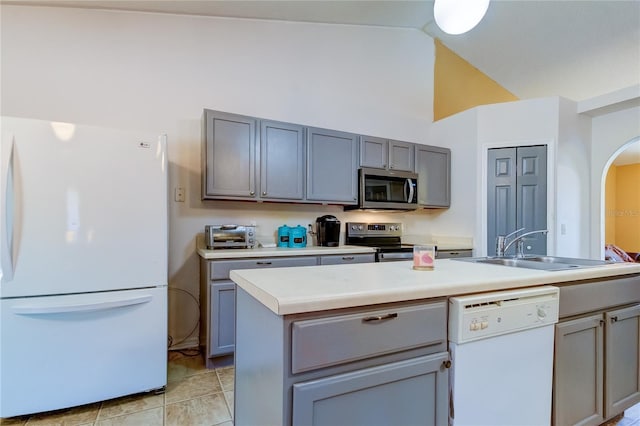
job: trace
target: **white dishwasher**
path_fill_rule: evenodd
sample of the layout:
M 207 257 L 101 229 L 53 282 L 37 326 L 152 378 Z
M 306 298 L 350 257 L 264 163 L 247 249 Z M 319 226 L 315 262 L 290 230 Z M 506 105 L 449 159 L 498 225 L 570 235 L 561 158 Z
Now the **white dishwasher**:
M 554 325 L 558 320 L 558 288 L 550 286 L 537 287 L 449 298 L 449 336 L 452 367 L 450 371 L 451 400 L 450 423 L 455 426 L 548 426 L 551 422 L 552 386 L 554 342 Z

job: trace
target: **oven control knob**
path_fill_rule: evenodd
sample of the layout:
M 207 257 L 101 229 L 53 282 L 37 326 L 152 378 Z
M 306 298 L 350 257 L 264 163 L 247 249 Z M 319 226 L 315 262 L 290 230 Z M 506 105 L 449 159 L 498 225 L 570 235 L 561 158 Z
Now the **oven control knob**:
M 364 229 L 363 225 L 358 225 L 358 230 L 362 231 Z

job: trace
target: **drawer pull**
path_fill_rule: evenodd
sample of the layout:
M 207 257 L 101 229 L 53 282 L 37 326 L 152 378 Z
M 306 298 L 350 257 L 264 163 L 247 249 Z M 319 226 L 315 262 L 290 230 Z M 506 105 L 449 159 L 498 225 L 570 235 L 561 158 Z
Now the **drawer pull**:
M 614 323 L 618 321 L 618 317 L 616 316 L 612 316 L 611 318 L 611 322 Z
M 356 258 L 353 256 L 343 256 L 342 259 L 348 261 L 353 260 Z
M 273 263 L 269 261 L 259 261 L 255 263 L 258 265 L 270 265 Z
M 361 321 L 366 322 L 383 321 L 385 320 L 394 319 L 398 317 L 398 313 L 389 313 L 389 314 L 374 316 L 366 317 Z

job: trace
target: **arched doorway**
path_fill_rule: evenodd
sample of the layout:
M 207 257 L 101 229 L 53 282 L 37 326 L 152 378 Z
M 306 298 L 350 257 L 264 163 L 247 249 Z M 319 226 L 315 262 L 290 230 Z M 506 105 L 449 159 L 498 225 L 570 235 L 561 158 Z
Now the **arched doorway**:
M 623 145 L 611 156 L 603 173 L 603 200 L 602 233 L 605 245 L 612 245 L 635 257 L 636 253 L 640 253 L 640 184 L 640 137 L 636 137 Z

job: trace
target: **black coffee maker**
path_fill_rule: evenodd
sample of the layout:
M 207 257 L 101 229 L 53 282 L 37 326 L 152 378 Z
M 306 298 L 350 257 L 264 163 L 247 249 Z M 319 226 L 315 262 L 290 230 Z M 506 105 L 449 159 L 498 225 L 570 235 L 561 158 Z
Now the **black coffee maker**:
M 316 218 L 316 224 L 317 246 L 337 247 L 339 245 L 340 233 L 340 221 L 334 216 L 330 215 L 327 215 Z

